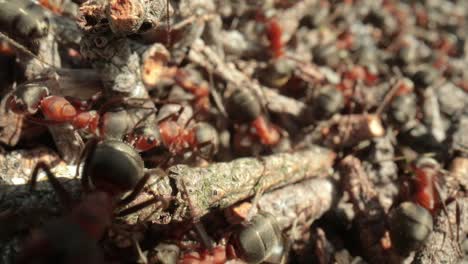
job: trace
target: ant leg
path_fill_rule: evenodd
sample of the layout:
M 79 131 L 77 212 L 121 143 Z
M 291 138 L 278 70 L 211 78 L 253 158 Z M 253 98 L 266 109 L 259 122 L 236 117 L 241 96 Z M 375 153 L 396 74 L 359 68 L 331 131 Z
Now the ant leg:
M 262 181 L 265 169 L 266 168 L 265 161 L 263 158 L 259 157 L 257 157 L 263 165 L 263 170 L 262 175 L 257 182 L 255 186 L 257 187 L 257 190 L 255 191 L 255 195 L 251 203 L 252 205 L 246 216 L 246 221 L 249 222 L 253 217 L 257 207 L 259 201 L 265 190 Z
M 37 178 L 39 173 L 40 168 L 41 169 L 45 172 L 48 179 L 51 184 L 53 189 L 57 195 L 59 199 L 60 202 L 64 208 L 71 208 L 72 202 L 72 198 L 70 194 L 64 187 L 62 184 L 51 171 L 49 167 L 50 166 L 43 162 L 39 162 L 35 167 L 33 172 L 32 175 L 30 184 L 30 191 L 34 190 L 37 182 Z
M 167 208 L 168 206 L 168 201 L 173 199 L 171 198 L 165 198 L 161 196 L 157 196 L 147 200 L 134 205 L 121 211 L 116 214 L 117 217 L 122 217 L 131 214 L 156 203 L 161 201 L 165 203 L 163 207 L 163 208 Z
M 211 251 L 213 248 L 214 243 L 211 237 L 207 234 L 206 230 L 203 225 L 196 216 L 192 215 L 194 214 L 194 209 L 190 199 L 187 198 L 189 208 L 191 213 L 194 220 L 193 225 L 194 223 L 195 230 L 199 236 L 205 248 Z M 183 180 L 181 181 L 182 185 L 183 191 L 186 195 L 187 196 L 188 192 L 184 181 Z
M 156 108 L 153 108 L 139 120 L 138 121 L 133 127 L 130 131 L 134 131 L 137 127 L 145 121 L 152 115 L 156 113 Z
M 135 187 L 130 194 L 129 194 L 118 202 L 118 206 L 122 206 L 127 204 L 134 200 L 141 192 L 148 181 L 151 175 L 150 173 L 146 173 L 143 178 L 139 180 L 139 181 Z
M 144 104 L 148 102 L 153 102 L 149 99 L 143 98 L 132 98 L 116 97 L 109 100 L 102 105 L 99 110 L 99 114 L 102 114 L 106 112 L 111 108 L 114 106 L 120 106 L 124 105 L 130 107 L 142 109 L 146 109 L 150 110 L 155 108 L 153 107 L 147 107 L 143 106 Z
M 464 256 L 463 255 L 462 244 L 461 246 L 460 239 L 460 231 L 461 217 L 462 213 L 460 205 L 458 201 L 457 200 L 455 205 L 456 207 L 456 221 L 457 229 L 456 231 L 457 251 L 460 257 Z
M 89 111 L 94 105 L 98 100 L 102 98 L 102 92 L 97 92 L 99 93 L 94 94 L 91 98 L 86 100 L 80 99 L 70 96 L 64 96 L 64 98 L 68 101 L 75 107 L 81 109 L 79 110 Z
M 162 123 L 170 119 L 172 119 L 177 120 L 181 114 L 182 114 L 184 110 L 184 106 L 182 105 L 180 105 L 181 107 L 177 112 L 171 113 L 164 117 L 159 120 L 158 119 L 158 124 Z

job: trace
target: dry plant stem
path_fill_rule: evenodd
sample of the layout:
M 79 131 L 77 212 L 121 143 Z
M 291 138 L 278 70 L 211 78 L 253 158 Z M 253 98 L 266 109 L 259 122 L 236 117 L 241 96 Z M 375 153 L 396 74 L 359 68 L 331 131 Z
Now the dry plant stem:
M 302 234 L 307 231 L 312 223 L 332 207 L 336 192 L 336 187 L 329 179 L 310 179 L 278 189 L 263 195 L 259 200 L 257 206 L 258 210 L 268 212 L 274 216 L 282 230 L 288 230 L 287 234 L 292 241 L 300 239 Z
M 466 189 L 468 189 L 468 158 L 464 157 L 457 157 L 452 160 L 452 161 L 450 165 L 450 173 L 455 179 L 455 181 Z
M 358 114 L 354 115 L 337 115 L 332 118 L 328 126 L 322 130 L 325 138 L 325 144 L 334 147 L 351 147 L 362 141 L 383 136 L 385 133 L 380 117 L 373 114 Z
M 448 217 L 443 212 L 439 214 L 435 220 L 434 230 L 424 244 L 416 254 L 412 264 L 435 263 L 458 263 L 461 259 L 459 248 L 459 243 L 462 243 L 468 232 L 467 226 L 468 224 L 468 197 L 456 199 L 460 207 L 460 222 L 458 227 L 457 224 L 457 214 L 456 203 L 454 202 L 448 205 Z M 450 235 L 449 222 L 450 222 L 454 233 Z M 456 240 L 460 237 L 460 241 Z
M 255 80 L 249 78 L 235 67 L 234 64 L 227 63 L 211 48 L 205 45 L 205 43 L 199 39 L 194 42 L 188 55 L 188 59 L 220 77 L 226 81 L 232 84 L 237 88 L 244 89 L 251 89 L 263 100 L 268 109 L 274 112 L 285 113 L 298 117 L 305 110 L 306 106 L 304 103 L 298 101 L 279 94 L 275 91 L 261 85 Z
M 173 220 L 180 221 L 196 217 L 200 217 L 209 212 L 210 208 L 225 208 L 244 199 L 254 196 L 258 190 L 269 191 L 292 183 L 311 178 L 325 177 L 329 174 L 336 154 L 329 150 L 317 146 L 307 150 L 289 154 L 285 153 L 268 156 L 261 159 L 253 158 L 242 158 L 226 163 L 215 163 L 205 168 L 191 168 L 185 165 L 172 166 L 169 170 L 169 176 L 174 180 L 178 190 L 175 213 L 174 211 Z M 183 194 L 181 190 L 188 190 Z
M 364 211 L 366 206 L 372 199 L 376 198 L 377 194 L 375 188 L 373 184 L 368 177 L 360 160 L 355 157 L 351 155 L 347 155 L 340 163 L 341 175 L 341 180 L 343 184 L 343 187 L 349 194 L 355 210 L 358 211 Z

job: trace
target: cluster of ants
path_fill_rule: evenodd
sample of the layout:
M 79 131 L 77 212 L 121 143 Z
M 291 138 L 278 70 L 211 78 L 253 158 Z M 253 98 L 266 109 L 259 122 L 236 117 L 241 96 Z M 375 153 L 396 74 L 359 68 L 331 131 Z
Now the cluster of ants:
M 92 39 L 93 45 L 103 50 L 112 44 L 104 36 L 110 35 L 137 42 L 136 50 L 151 40 L 160 40 L 157 53 L 148 48 L 142 57 L 141 75 L 135 78 L 145 85 L 143 96 L 135 96 L 108 86 L 86 99 L 59 94 L 45 82 L 36 78 L 20 83 L 6 98 L 7 108 L 31 123 L 47 126 L 67 125 L 87 140 L 79 156 L 77 173 L 81 169 L 82 199 L 75 202 L 46 163 L 39 163 L 33 171 L 31 185 L 33 189 L 40 171 L 44 171 L 60 201 L 69 211 L 62 217 L 33 232 L 23 245 L 17 263 L 105 263 L 105 256 L 99 244 L 115 219 L 170 197 L 155 197 L 129 206 L 141 193 L 152 176 L 151 164 L 164 169 L 178 162 L 201 166 L 211 161 L 227 160 L 240 156 L 254 156 L 294 150 L 309 144 L 319 144 L 332 148 L 344 157 L 351 153 L 360 159 L 375 151 L 374 156 L 386 156 L 395 167 L 393 153 L 381 153 L 373 139 L 393 134 L 383 129 L 382 120 L 397 133 L 397 143 L 410 149 L 417 158 L 408 166 L 412 178 L 402 180 L 395 192 L 389 194 L 390 206 L 384 206 L 386 226 L 394 249 L 404 258 L 425 243 L 433 229 L 434 220 L 456 197 L 443 197 L 444 174 L 438 161 L 420 154 L 427 150 L 436 152 L 439 160 L 441 153 L 449 153 L 466 166 L 467 141 L 461 120 L 466 117 L 466 81 L 461 63 L 454 58 L 467 52 L 461 44 L 466 37 L 450 24 L 429 15 L 429 7 L 421 3 L 398 3 L 394 1 L 379 1 L 380 5 L 369 1 L 266 1 L 262 5 L 239 0 L 223 4 L 203 0 L 194 10 L 205 9 L 206 14 L 179 18 L 178 25 L 172 20 L 190 5 L 186 1 L 153 1 L 146 4 L 161 4 L 157 24 L 149 14 L 125 17 L 126 12 L 141 12 L 137 4 L 129 8 L 116 1 L 79 3 L 82 7 L 80 21 L 84 36 L 82 42 Z M 201 225 L 193 224 L 204 246 L 179 245 L 183 252 L 172 259 L 157 260 L 164 263 L 223 263 L 230 261 L 285 263 L 288 257 L 288 243 L 273 216 L 260 212 L 244 225 L 230 229 L 214 248 Z M 62 17 L 75 12 L 65 8 L 65 3 L 78 8 L 78 4 L 64 1 L 61 6 L 46 0 L 36 3 L 22 0 L 15 2 L 0 2 L 0 20 L 3 39 L 1 53 L 6 54 L 13 50 L 36 59 L 62 77 L 66 75 L 64 68 L 58 68 L 38 57 L 39 50 L 28 50 L 48 37 L 51 16 Z M 244 87 L 232 87 L 220 77 L 188 63 L 189 59 L 175 54 L 188 54 L 191 45 L 197 38 L 213 45 L 214 55 L 233 63 L 254 82 L 273 89 L 277 95 L 293 99 L 306 110 L 296 116 L 270 112 L 261 95 Z M 370 181 L 386 186 L 395 185 L 398 169 L 394 167 L 389 180 L 383 168 L 371 163 L 368 168 Z M 461 96 L 461 106 L 457 108 L 433 92 L 433 87 L 448 81 Z M 296 8 L 314 9 L 318 12 L 296 12 L 297 25 L 288 27 L 283 15 Z M 83 57 L 98 54 L 82 49 L 83 53 L 70 47 L 67 58 L 84 63 Z M 380 243 L 381 237 L 360 239 L 362 250 Z M 328 263 L 324 249 L 314 248 L 316 263 Z M 354 185 L 345 183 L 352 204 L 359 200 L 352 189 Z M 454 9 L 433 7 L 435 13 Z M 369 207 L 356 205 L 355 210 L 367 211 Z M 427 36 L 434 27 L 440 31 L 433 36 Z M 424 51 L 433 49 L 435 55 L 427 55 Z M 415 13 L 415 20 L 404 17 Z M 218 8 L 219 14 L 206 11 Z M 366 141 L 372 143 L 363 147 L 359 144 Z M 217 28 L 216 18 L 224 25 Z M 27 49 L 17 42 L 30 44 Z M 443 146 L 451 142 L 450 150 Z

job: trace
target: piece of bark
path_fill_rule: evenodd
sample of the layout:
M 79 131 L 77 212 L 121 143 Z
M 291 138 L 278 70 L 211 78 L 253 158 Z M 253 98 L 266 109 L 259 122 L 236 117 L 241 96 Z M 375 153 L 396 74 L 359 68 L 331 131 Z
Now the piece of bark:
M 447 206 L 448 216 L 443 212 L 440 212 L 435 221 L 434 230 L 420 250 L 416 252 L 413 264 L 432 263 L 459 263 L 463 256 L 460 250 L 460 246 L 468 233 L 468 198 L 464 197 L 459 199 Z M 460 206 L 459 227 L 457 223 L 457 210 L 456 202 Z
M 351 147 L 356 145 L 362 141 L 371 139 L 385 135 L 385 130 L 382 124 L 381 119 L 378 115 L 370 114 L 354 114 L 350 115 L 336 115 L 329 121 L 327 126 L 321 130 L 325 141 L 325 145 L 336 148 Z
M 226 163 L 215 163 L 205 168 L 191 168 L 185 165 L 177 165 L 169 169 L 169 176 L 174 182 L 178 189 L 173 220 L 179 221 L 203 216 L 212 208 L 225 208 L 237 202 L 255 195 L 259 191 L 266 191 L 271 190 L 306 179 L 328 176 L 336 154 L 328 150 L 317 146 L 310 149 L 289 154 L 285 153 L 277 154 L 258 159 L 254 158 L 242 158 Z
M 285 233 L 286 237 L 293 243 L 292 248 L 296 251 L 302 251 L 307 244 L 308 240 L 308 232 L 313 222 L 319 218 L 333 206 L 336 198 L 336 186 L 328 179 L 311 179 L 290 185 L 265 194 L 259 200 L 257 206 L 258 210 L 267 212 L 273 215 L 277 221 L 280 227 Z
M 281 113 L 286 113 L 296 117 L 299 117 L 301 113 L 303 113 L 306 108 L 305 104 L 294 99 L 281 95 L 273 89 L 270 89 L 261 85 L 255 80 L 251 79 L 240 71 L 231 63 L 226 63 L 214 50 L 207 46 L 205 44 L 200 38 L 193 43 L 187 59 L 215 74 L 236 87 L 242 89 L 252 89 L 262 101 L 262 102 L 270 111 Z

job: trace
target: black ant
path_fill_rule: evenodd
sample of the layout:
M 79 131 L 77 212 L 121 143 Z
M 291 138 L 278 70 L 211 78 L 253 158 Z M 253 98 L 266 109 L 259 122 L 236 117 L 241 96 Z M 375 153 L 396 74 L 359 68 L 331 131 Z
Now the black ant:
M 150 176 L 150 172 L 145 172 L 143 161 L 134 148 L 123 142 L 115 140 L 106 140 L 99 142 L 92 140 L 89 145 L 87 154 L 84 164 L 81 182 L 84 193 L 82 200 L 78 202 L 73 201 L 70 195 L 51 171 L 47 163 L 39 163 L 34 169 L 31 181 L 31 190 L 35 186 L 38 174 L 40 170 L 44 171 L 59 199 L 66 208 L 70 208 L 69 212 L 62 217 L 47 224 L 42 229 L 34 231 L 30 238 L 26 242 L 18 259 L 18 263 L 102 263 L 103 256 L 98 248 L 97 243 L 104 235 L 107 229 L 111 225 L 115 209 L 129 203 L 135 199 L 142 190 Z M 126 209 L 125 212 L 131 212 L 160 200 L 160 197 L 155 197 Z

